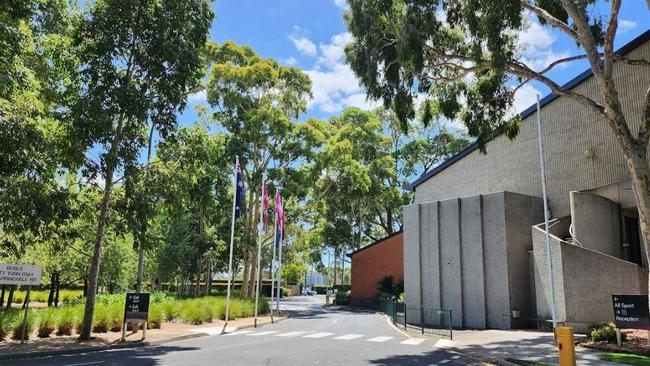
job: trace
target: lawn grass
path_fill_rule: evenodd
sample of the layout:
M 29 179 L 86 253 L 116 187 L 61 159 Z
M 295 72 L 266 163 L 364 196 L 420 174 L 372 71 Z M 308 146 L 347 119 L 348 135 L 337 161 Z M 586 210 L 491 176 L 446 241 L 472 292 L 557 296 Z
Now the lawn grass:
M 599 358 L 604 361 L 614 362 L 619 363 L 631 365 L 646 366 L 650 366 L 650 357 L 638 355 L 622 353 L 603 352 L 599 354 Z

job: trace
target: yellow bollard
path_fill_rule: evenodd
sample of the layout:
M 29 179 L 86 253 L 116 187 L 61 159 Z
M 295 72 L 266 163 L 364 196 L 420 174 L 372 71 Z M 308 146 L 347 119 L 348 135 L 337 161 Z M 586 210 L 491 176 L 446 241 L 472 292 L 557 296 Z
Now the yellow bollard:
M 557 327 L 556 329 L 558 349 L 559 349 L 559 366 L 576 366 L 576 360 L 574 340 L 573 329 L 570 327 Z

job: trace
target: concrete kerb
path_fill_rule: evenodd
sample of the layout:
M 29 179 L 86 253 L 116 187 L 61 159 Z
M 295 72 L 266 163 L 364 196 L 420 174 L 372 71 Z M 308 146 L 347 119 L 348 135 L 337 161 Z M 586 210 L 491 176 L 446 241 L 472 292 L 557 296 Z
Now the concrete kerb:
M 52 356 L 76 354 L 117 349 L 141 347 L 154 346 L 191 339 L 209 336 L 211 334 L 203 333 L 195 333 L 152 341 L 144 341 L 122 342 L 99 346 L 93 346 L 70 349 L 65 349 L 41 351 L 31 351 L 0 354 L 0 360 L 6 360 L 30 358 L 38 358 Z M 235 328 L 235 331 L 255 327 L 251 324 L 238 327 Z M 274 323 L 282 321 L 288 318 L 288 316 L 276 319 Z M 267 322 L 259 325 L 267 325 L 273 323 Z

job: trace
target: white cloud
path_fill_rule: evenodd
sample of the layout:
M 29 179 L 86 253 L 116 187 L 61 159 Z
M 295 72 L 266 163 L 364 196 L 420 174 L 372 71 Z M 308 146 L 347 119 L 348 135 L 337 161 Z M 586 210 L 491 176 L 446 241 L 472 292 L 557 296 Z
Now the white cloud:
M 618 26 L 617 33 L 622 34 L 623 34 L 637 27 L 638 23 L 635 21 L 631 20 L 619 19 L 618 22 Z
M 348 5 L 347 0 L 334 0 L 334 4 L 339 7 L 343 9 L 347 9 L 348 7 Z
M 305 36 L 291 35 L 288 38 L 294 45 L 297 50 L 301 53 L 310 56 L 317 56 L 317 48 L 315 44 Z
M 285 63 L 292 66 L 297 64 L 298 62 L 298 60 L 294 57 L 289 57 L 289 58 L 285 60 Z
M 195 104 L 205 102 L 207 102 L 207 93 L 206 89 L 198 92 L 190 94 L 188 97 L 188 104 Z
M 514 97 L 513 110 L 514 113 L 517 114 L 522 112 L 536 102 L 536 96 L 540 93 L 536 88 L 529 84 L 526 84 L 517 90 Z
M 318 44 L 318 57 L 312 69 L 304 71 L 312 79 L 312 89 L 313 97 L 308 103 L 308 108 L 317 108 L 324 113 L 336 113 L 348 107 L 356 107 L 367 110 L 377 107 L 379 103 L 366 100 L 366 94 L 364 90 L 359 84 L 358 80 L 351 69 L 344 61 L 344 50 L 346 45 L 353 40 L 349 33 L 345 32 L 331 36 L 330 42 L 325 44 Z
M 522 61 L 534 70 L 538 71 L 543 69 L 556 60 L 570 56 L 567 51 L 558 52 L 553 49 L 556 39 L 549 28 L 541 25 L 538 21 L 531 13 L 526 13 L 526 28 L 518 36 L 518 47 L 523 53 Z M 562 67 L 563 65 L 557 66 Z

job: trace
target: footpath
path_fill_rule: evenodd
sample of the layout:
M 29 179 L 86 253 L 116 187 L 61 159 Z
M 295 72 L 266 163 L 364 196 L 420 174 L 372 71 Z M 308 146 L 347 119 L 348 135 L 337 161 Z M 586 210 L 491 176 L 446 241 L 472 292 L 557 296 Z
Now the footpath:
M 80 353 L 120 348 L 157 345 L 187 339 L 211 335 L 220 334 L 224 329 L 224 321 L 214 321 L 214 322 L 195 325 L 180 323 L 163 323 L 161 329 L 147 329 L 146 334 L 146 339 L 142 341 L 142 330 L 135 332 L 127 332 L 126 342 L 121 341 L 122 332 L 93 333 L 93 339 L 81 342 L 77 340 L 78 335 L 66 336 L 52 336 L 48 338 L 37 338 L 35 334 L 23 344 L 18 341 L 11 341 L 7 339 L 0 343 L 0 360 L 14 359 L 66 354 Z M 230 320 L 225 328 L 226 333 L 242 329 L 254 327 L 254 317 Z M 258 326 L 271 323 L 271 316 L 258 317 Z M 274 322 L 285 320 L 286 316 L 274 316 Z

